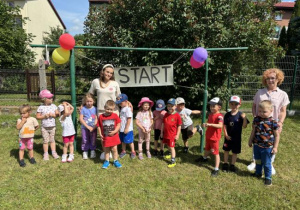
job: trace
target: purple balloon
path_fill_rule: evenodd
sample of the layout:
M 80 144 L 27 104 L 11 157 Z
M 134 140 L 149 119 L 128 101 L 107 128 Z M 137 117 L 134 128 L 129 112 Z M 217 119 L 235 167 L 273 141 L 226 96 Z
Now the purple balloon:
M 199 47 L 195 49 L 193 53 L 194 60 L 198 62 L 203 62 L 207 59 L 208 55 L 207 50 L 205 48 Z
M 199 68 L 203 66 L 205 62 L 200 62 L 194 61 L 196 60 L 192 57 L 194 56 L 191 56 L 190 61 L 191 66 L 194 68 Z

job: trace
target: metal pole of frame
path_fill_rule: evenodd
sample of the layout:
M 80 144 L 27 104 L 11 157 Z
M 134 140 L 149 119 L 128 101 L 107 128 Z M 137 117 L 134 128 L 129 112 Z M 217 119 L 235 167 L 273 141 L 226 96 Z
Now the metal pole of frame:
M 291 89 L 291 94 L 289 107 L 289 111 L 291 111 L 292 107 L 292 105 L 294 97 L 294 93 L 295 89 L 294 91 L 296 80 L 297 71 L 298 65 L 298 56 L 295 56 L 294 69 L 293 77 L 293 81 Z
M 74 49 L 71 50 L 70 63 L 70 70 L 71 88 L 71 103 L 74 108 L 74 110 L 72 114 L 72 119 L 74 126 L 76 134 L 76 136 L 74 142 L 74 149 L 76 152 L 77 138 L 77 119 L 76 96 L 76 89 L 75 72 L 75 53 Z

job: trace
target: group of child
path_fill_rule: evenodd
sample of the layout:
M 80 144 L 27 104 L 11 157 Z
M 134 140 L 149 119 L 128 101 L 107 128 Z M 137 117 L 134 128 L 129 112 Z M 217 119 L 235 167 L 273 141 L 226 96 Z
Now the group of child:
M 138 158 L 143 161 L 143 143 L 146 142 L 146 157 L 151 159 L 150 144 L 150 136 L 152 128 L 154 128 L 154 156 L 160 156 L 171 160 L 167 167 L 174 167 L 176 163 L 175 143 L 181 132 L 184 145 L 183 152 L 188 153 L 188 140 L 198 131 L 202 136 L 202 127 L 207 129 L 206 134 L 205 154 L 195 161 L 200 162 L 207 162 L 209 154 L 213 154 L 215 158 L 215 167 L 212 171 L 211 176 L 217 176 L 219 172 L 220 157 L 219 152 L 219 145 L 223 126 L 225 139 L 223 144 L 224 158 L 223 171 L 236 171 L 235 164 L 238 155 L 241 151 L 241 138 L 242 128 L 246 128 L 249 122 L 245 114 L 239 111 L 241 100 L 238 96 L 232 96 L 229 101 L 230 111 L 226 113 L 224 118 L 220 112 L 222 105 L 220 98 L 216 97 L 209 101 L 210 111 L 207 122 L 200 126 L 194 126 L 190 115 L 202 113 L 198 110 L 191 110 L 185 107 L 185 100 L 180 97 L 176 99 L 170 97 L 166 106 L 162 98 L 156 101 L 155 112 L 150 111 L 154 104 L 148 97 L 143 97 L 138 104 L 139 110 L 136 116 L 136 124 L 138 128 Z M 83 152 L 83 159 L 88 159 L 88 153 L 90 149 L 90 158 L 96 158 L 96 146 L 97 130 L 100 137 L 103 150 L 104 161 L 102 167 L 104 169 L 108 168 L 110 164 L 109 160 L 112 153 L 114 167 L 121 168 L 122 164 L 117 160 L 126 156 L 126 144 L 130 149 L 130 159 L 137 157 L 134 147 L 133 120 L 133 110 L 126 94 L 120 94 L 116 102 L 108 100 L 105 105 L 105 113 L 97 115 L 92 94 L 86 94 L 83 99 L 84 105 L 80 111 L 80 116 L 82 139 L 81 148 Z M 64 145 L 63 149 L 62 162 L 72 162 L 74 158 L 74 149 L 73 144 L 75 136 L 75 130 L 71 116 L 75 108 L 66 101 L 57 107 L 53 103 L 53 94 L 47 90 L 42 90 L 39 95 L 43 103 L 38 107 L 36 117 L 42 124 L 41 130 L 43 139 L 43 160 L 49 160 L 48 147 L 50 142 L 51 153 L 54 159 L 60 158 L 56 152 L 55 135 L 56 126 L 54 118 L 58 117 L 62 127 L 62 134 Z M 271 101 L 262 101 L 259 106 L 259 115 L 254 118 L 252 131 L 249 141 L 249 146 L 254 145 L 254 156 L 257 162 L 256 170 L 253 176 L 262 177 L 262 167 L 264 167 L 266 185 L 271 185 L 271 153 L 276 153 L 279 141 L 278 127 L 276 121 L 270 117 L 273 109 Z M 34 132 L 39 126 L 37 119 L 30 117 L 31 109 L 29 105 L 22 105 L 20 109 L 21 118 L 17 122 L 17 128 L 19 132 L 19 163 L 21 167 L 25 167 L 24 152 L 26 145 L 29 152 L 30 163 L 35 165 L 36 161 L 33 156 L 33 142 Z M 168 146 L 171 155 L 164 155 L 164 145 Z M 121 108 L 119 117 L 114 111 L 117 104 Z M 231 164 L 228 163 L 229 151 L 232 151 L 232 157 Z M 122 144 L 122 152 L 118 154 L 117 145 Z M 159 139 L 162 141 L 158 150 Z M 69 148 L 69 156 L 66 154 Z

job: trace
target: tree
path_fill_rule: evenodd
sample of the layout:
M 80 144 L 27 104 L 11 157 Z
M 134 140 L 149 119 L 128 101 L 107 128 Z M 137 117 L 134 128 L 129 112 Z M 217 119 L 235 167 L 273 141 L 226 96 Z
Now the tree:
M 1 24 L 0 31 L 0 68 L 19 68 L 23 69 L 31 65 L 34 61 L 34 54 L 28 47 L 28 46 L 32 40 L 32 34 L 27 34 L 21 26 L 16 23 L 16 18 L 19 17 L 20 11 L 18 7 L 12 7 L 8 6 L 7 2 L 0 0 L 0 26 Z M 26 20 L 24 17 L 22 20 L 22 25 L 26 24 Z
M 277 48 L 275 43 L 271 42 L 269 38 L 275 25 L 274 21 L 270 16 L 274 1 L 268 1 L 264 3 L 256 4 L 249 0 L 240 1 L 228 0 L 209 1 L 205 0 L 172 0 L 146 1 L 116 0 L 104 8 L 91 8 L 85 23 L 85 32 L 89 45 L 104 46 L 133 47 L 176 48 L 189 48 L 193 49 L 199 46 L 210 48 L 221 48 L 245 46 L 250 47 L 248 51 L 213 52 L 209 54 L 210 63 L 209 72 L 209 98 L 216 95 L 228 98 L 225 82 L 228 72 L 238 73 L 244 68 L 254 69 L 258 67 L 264 67 L 270 56 L 281 54 L 281 49 Z M 134 94 L 134 99 L 146 95 L 155 99 L 161 97 L 168 98 L 172 96 L 185 96 L 188 101 L 196 101 L 193 106 L 200 105 L 197 101 L 201 101 L 204 84 L 204 69 L 192 70 L 188 61 L 192 53 L 173 52 L 107 51 L 93 50 L 88 52 L 88 57 L 98 60 L 102 64 L 106 62 L 114 63 L 118 66 L 130 65 L 135 66 L 172 63 L 181 56 L 186 55 L 174 65 L 174 87 L 158 88 L 153 89 L 146 88 L 122 89 L 123 92 L 129 91 Z M 245 67 L 245 63 L 251 63 L 251 67 Z M 180 86 L 186 86 L 192 88 L 184 88 Z M 86 68 L 94 70 L 96 68 Z
M 278 46 L 280 46 L 284 49 L 286 49 L 287 43 L 287 35 L 285 26 L 284 26 L 281 31 L 280 34 L 279 40 L 278 42 Z
M 287 54 L 296 54 L 300 53 L 300 34 L 299 36 L 300 30 L 300 1 L 298 0 L 295 3 L 294 9 L 288 26 L 287 39 L 288 45 L 288 49 Z

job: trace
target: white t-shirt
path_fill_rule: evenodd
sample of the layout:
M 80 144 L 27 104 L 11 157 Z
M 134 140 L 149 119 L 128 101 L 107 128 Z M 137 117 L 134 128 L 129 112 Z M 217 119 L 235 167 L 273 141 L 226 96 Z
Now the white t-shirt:
M 117 95 L 118 97 L 121 93 L 119 85 L 116 81 L 110 81 L 107 87 L 103 88 L 100 85 L 100 80 L 98 79 L 94 79 L 91 84 L 91 86 L 88 92 L 94 95 L 95 95 L 95 91 L 97 95 L 97 109 L 99 113 L 99 110 L 102 114 L 104 111 L 104 107 L 107 100 L 111 100 L 116 101 Z M 116 109 L 118 109 L 118 106 L 116 106 Z
M 75 134 L 75 130 L 71 116 L 72 115 L 65 117 L 64 121 L 61 121 L 61 118 L 64 116 L 60 116 L 59 121 L 61 122 L 62 130 L 62 135 L 63 137 L 70 136 L 74 135 Z
M 121 111 L 120 112 L 120 117 L 121 121 L 120 126 L 120 132 L 124 132 L 125 130 L 125 129 L 127 122 L 127 118 L 131 118 L 131 122 L 129 128 L 128 132 L 129 131 L 133 131 L 133 114 L 130 107 L 126 106 L 128 107 L 122 107 Z
M 37 113 L 41 113 L 41 115 L 50 114 L 50 113 L 54 114 L 56 112 L 57 108 L 58 107 L 54 104 L 48 105 L 43 104 L 39 106 L 37 110 Z M 51 117 L 50 117 L 46 119 L 42 119 L 41 123 L 42 125 L 42 127 L 54 127 L 56 126 L 55 122 L 55 118 Z
M 181 112 L 178 112 L 176 108 L 176 110 L 179 114 L 181 118 L 182 122 L 182 126 L 181 129 L 184 129 L 193 124 L 193 122 L 190 116 L 192 112 L 193 111 L 187 108 L 183 108 Z

